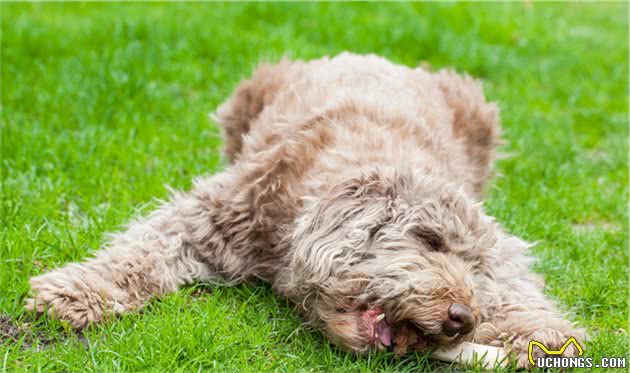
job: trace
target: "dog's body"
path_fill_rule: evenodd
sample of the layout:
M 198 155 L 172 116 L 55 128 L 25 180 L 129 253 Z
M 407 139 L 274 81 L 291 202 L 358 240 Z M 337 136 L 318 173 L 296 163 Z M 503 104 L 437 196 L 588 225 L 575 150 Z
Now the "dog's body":
M 232 163 L 223 173 L 197 180 L 192 191 L 176 195 L 147 218 L 132 223 L 127 231 L 116 235 L 108 246 L 84 263 L 72 264 L 31 280 L 34 297 L 27 300 L 27 308 L 51 312 L 80 329 L 110 313 L 119 314 L 141 307 L 150 297 L 176 290 L 182 284 L 218 278 L 237 281 L 258 277 L 270 282 L 279 293 L 294 301 L 308 321 L 321 327 L 337 345 L 359 352 L 391 345 L 398 353 L 466 340 L 508 348 L 515 353 L 519 366 L 527 366 L 527 344 L 531 338 L 557 349 L 570 337 L 584 336 L 543 296 L 543 282 L 530 272 L 526 243 L 505 233 L 473 200 L 478 199 L 489 176 L 499 132 L 497 107 L 486 102 L 480 87 L 475 81 L 446 70 L 435 73 L 394 65 L 376 56 L 343 55 L 309 62 L 284 62 L 260 67 L 215 114 L 226 133 L 226 154 Z

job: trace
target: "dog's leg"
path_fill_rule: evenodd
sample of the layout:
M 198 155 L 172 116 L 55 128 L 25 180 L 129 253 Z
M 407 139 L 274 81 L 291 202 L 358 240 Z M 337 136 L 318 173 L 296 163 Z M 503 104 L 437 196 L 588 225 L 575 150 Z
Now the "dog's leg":
M 532 368 L 528 354 L 529 342 L 533 340 L 540 342 L 550 350 L 559 350 L 569 338 L 574 337 L 582 344 L 586 333 L 569 321 L 550 299 L 543 294 L 544 282 L 529 270 L 533 259 L 526 256 L 528 245 L 518 238 L 500 234 L 496 247 L 497 251 L 488 272 L 478 277 L 478 286 L 475 290 L 480 303 L 482 315 L 481 323 L 476 329 L 474 339 L 476 343 L 492 345 L 505 348 L 513 353 L 520 368 Z M 575 356 L 577 349 L 571 345 L 562 356 Z M 543 351 L 535 347 L 532 359 L 544 355 Z
M 49 314 L 67 321 L 76 328 L 82 328 L 111 314 L 118 314 L 139 308 L 151 297 L 175 291 L 179 286 L 200 280 L 219 278 L 230 280 L 239 280 L 251 275 L 256 266 L 246 252 L 255 245 L 251 234 L 252 222 L 247 219 L 256 214 L 248 212 L 248 200 L 234 201 L 234 175 L 227 171 L 209 178 L 197 181 L 192 191 L 178 194 L 147 217 L 133 222 L 125 232 L 114 235 L 110 243 L 92 258 L 80 263 L 73 263 L 31 279 L 32 296 L 25 301 L 28 309 Z M 225 199 L 231 194 L 232 201 Z

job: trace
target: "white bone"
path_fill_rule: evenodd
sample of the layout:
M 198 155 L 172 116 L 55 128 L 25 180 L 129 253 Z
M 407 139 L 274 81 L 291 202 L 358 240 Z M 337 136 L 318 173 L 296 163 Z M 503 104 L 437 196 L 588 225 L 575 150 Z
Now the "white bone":
M 430 358 L 447 362 L 456 362 L 468 365 L 470 365 L 475 362 L 482 362 L 482 366 L 497 367 L 504 367 L 508 365 L 507 355 L 504 349 L 496 347 L 490 346 L 467 342 L 462 343 L 457 345 L 441 347 L 434 351 Z

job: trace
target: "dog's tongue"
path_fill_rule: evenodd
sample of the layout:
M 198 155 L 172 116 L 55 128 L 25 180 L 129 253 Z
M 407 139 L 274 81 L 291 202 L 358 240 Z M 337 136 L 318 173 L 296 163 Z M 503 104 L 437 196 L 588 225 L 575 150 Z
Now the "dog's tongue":
M 380 342 L 385 346 L 391 346 L 392 340 L 392 330 L 385 320 L 383 320 L 377 324 L 376 329 L 378 333 Z
M 382 345 L 387 346 L 391 346 L 393 337 L 393 331 L 391 327 L 384 318 L 383 311 L 379 309 L 372 309 L 365 311 L 362 315 L 362 319 L 366 326 L 367 326 L 367 330 L 371 331 L 378 335 L 378 338 Z

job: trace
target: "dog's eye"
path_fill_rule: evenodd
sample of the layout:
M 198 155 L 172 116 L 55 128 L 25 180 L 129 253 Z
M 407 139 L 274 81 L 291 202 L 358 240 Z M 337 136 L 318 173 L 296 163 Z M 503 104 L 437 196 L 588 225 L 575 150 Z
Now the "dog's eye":
M 446 251 L 446 245 L 442 236 L 432 230 L 422 229 L 414 232 L 417 237 L 424 243 L 429 250 L 433 251 L 442 252 Z
M 445 251 L 445 246 L 444 242 L 441 237 L 440 237 L 436 235 L 433 235 L 426 238 L 425 241 L 428 247 L 432 249 L 434 251 L 438 251 L 442 252 Z

